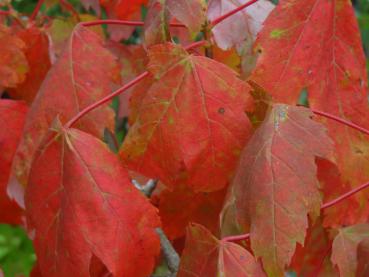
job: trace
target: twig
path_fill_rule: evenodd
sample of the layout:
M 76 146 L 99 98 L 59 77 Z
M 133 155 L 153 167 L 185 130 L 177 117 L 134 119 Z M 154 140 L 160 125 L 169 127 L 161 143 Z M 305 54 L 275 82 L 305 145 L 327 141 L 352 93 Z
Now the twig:
M 179 268 L 180 260 L 180 258 L 178 254 L 167 237 L 164 232 L 161 228 L 156 228 L 155 230 L 158 235 L 159 235 L 161 246 L 162 252 L 167 262 L 168 268 L 171 272 L 170 277 L 175 277 L 177 272 Z M 148 197 L 150 197 L 158 182 L 158 180 L 152 179 L 151 179 L 143 186 L 138 182 L 132 178 L 132 182 L 135 187 L 142 192 Z
M 144 185 L 140 185 L 136 180 L 132 179 L 132 182 L 135 187 L 142 192 L 145 196 L 150 197 L 152 197 L 151 196 L 157 185 L 158 181 L 159 180 L 151 179 Z
M 159 236 L 160 237 L 161 247 L 163 253 L 166 259 L 168 267 L 172 274 L 172 276 L 176 276 L 177 271 L 178 272 L 180 261 L 179 255 L 178 254 L 170 242 L 161 228 L 156 228 L 155 230 Z

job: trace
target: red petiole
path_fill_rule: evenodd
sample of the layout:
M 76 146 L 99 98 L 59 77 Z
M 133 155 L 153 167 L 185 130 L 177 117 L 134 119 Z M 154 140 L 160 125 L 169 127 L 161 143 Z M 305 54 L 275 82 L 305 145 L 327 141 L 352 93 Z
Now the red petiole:
M 120 25 L 133 26 L 143 26 L 145 22 L 139 21 L 135 21 L 117 20 L 113 20 L 110 19 L 106 20 L 99 20 L 83 23 L 83 26 L 87 27 L 88 26 L 92 26 L 104 24 Z M 248 2 L 221 16 L 220 16 L 208 24 L 212 27 L 213 27 L 220 23 L 231 16 L 240 11 L 253 4 L 257 2 L 259 0 L 252 0 Z M 183 24 L 179 23 L 170 23 L 171 28 L 172 27 L 187 27 Z
M 87 107 L 81 111 L 74 117 L 68 122 L 66 123 L 65 127 L 68 128 L 72 127 L 78 120 L 89 112 L 102 105 L 108 102 L 116 96 L 117 96 L 130 88 L 151 74 L 147 71 L 140 75 L 136 77 L 136 78 L 120 88 L 109 95 L 91 105 Z M 207 43 L 206 41 L 199 41 L 191 44 L 184 48 L 187 50 L 189 50 L 193 48 L 201 46 Z
M 105 24 L 114 25 L 118 25 L 135 26 L 139 27 L 140 26 L 144 26 L 144 22 L 142 21 L 134 21 L 122 20 L 109 19 L 105 20 L 99 20 L 82 23 L 83 26 L 87 27 Z M 187 27 L 183 24 L 179 23 L 170 23 L 170 26 L 173 27 Z
M 211 22 L 210 23 L 211 27 L 213 27 L 220 23 L 231 16 L 240 11 L 253 4 L 257 2 L 259 0 L 252 0 L 238 7 L 223 15 L 217 18 Z
M 369 130 L 366 129 L 353 123 L 341 118 L 331 114 L 321 111 L 313 109 L 311 109 L 314 114 L 325 117 L 329 119 L 331 119 L 337 122 L 341 123 L 359 131 L 365 134 L 369 135 Z
M 41 8 L 44 1 L 45 0 L 39 0 L 36 5 L 36 6 L 31 15 L 29 19 L 29 21 L 34 21 L 37 15 Z

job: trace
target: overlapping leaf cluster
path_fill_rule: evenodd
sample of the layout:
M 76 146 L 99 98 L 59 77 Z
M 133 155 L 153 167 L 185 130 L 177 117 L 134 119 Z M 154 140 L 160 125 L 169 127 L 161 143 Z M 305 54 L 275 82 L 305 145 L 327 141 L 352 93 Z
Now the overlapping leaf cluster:
M 369 217 L 368 192 L 343 194 L 369 181 L 369 140 L 359 129 L 369 134 L 368 86 L 364 53 L 354 11 L 349 0 L 281 0 L 277 6 L 266 0 L 150 0 L 83 0 L 77 8 L 67 1 L 39 1 L 33 13 L 20 16 L 7 1 L 0 12 L 0 171 L 0 222 L 25 226 L 33 241 L 37 257 L 33 276 L 148 276 L 163 269 L 160 262 L 168 259 L 170 274 L 181 276 L 282 276 L 289 270 L 303 276 L 367 276 L 369 265 Z M 173 268 L 159 235 L 156 229 L 161 227 L 182 259 L 179 268 Z M 160 180 L 154 191 L 145 195 L 136 188 L 147 179 Z M 55 5 L 63 10 L 64 18 L 48 17 L 45 12 Z M 108 105 L 115 95 L 120 108 Z

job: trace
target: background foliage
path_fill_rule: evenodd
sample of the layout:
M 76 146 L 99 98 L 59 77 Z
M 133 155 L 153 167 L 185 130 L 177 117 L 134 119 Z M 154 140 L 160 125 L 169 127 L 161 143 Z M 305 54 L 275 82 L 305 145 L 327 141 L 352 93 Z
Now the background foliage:
M 0 224 L 0 267 L 3 269 L 5 276 L 28 276 L 36 259 L 31 242 L 27 237 L 27 235 L 24 230 L 19 227 L 13 227 L 9 225 Z M 369 70 L 369 0 L 357 0 L 353 2 L 355 7 L 356 13 L 360 28 L 365 52 L 367 56 L 367 67 Z M 38 0 L 13 0 L 12 3 L 13 7 L 18 11 L 25 14 L 31 14 Z M 59 5 L 56 3 L 47 10 L 47 16 L 56 17 L 63 15 L 63 13 Z M 82 13 L 88 12 L 82 6 L 79 0 L 68 0 L 75 8 L 78 11 Z M 139 29 L 124 43 L 137 43 Z M 121 141 L 126 133 L 123 127 L 118 134 L 118 139 Z M 117 102 L 113 102 L 114 109 L 117 109 Z M 117 126 L 124 126 L 126 122 L 122 122 Z M 145 11 L 143 10 L 142 14 L 145 15 Z

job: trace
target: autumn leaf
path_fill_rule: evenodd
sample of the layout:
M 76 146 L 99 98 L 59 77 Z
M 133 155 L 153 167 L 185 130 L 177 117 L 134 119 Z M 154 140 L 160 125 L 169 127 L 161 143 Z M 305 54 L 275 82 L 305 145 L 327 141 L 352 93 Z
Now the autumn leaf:
M 237 78 L 236 74 L 225 66 L 208 58 L 191 55 L 185 52 L 183 48 L 168 43 L 151 47 L 148 52 L 150 60 L 148 68 L 156 80 L 143 97 L 136 120 L 129 131 L 120 152 L 121 157 L 130 169 L 152 178 L 160 179 L 164 184 L 170 187 L 185 183 L 196 191 L 213 191 L 223 188 L 233 173 L 240 151 L 247 140 L 251 130 L 251 125 L 244 111 L 252 109 L 252 101 L 248 85 Z
M 341 276 L 350 277 L 354 277 L 356 272 L 357 264 L 357 252 L 359 243 L 365 239 L 369 238 L 369 224 L 358 224 L 348 227 L 339 229 L 338 233 L 333 242 L 332 249 L 332 253 L 331 260 L 338 268 Z
M 120 70 L 121 86 L 131 81 L 137 76 L 145 71 L 148 60 L 146 50 L 140 45 L 124 45 L 114 41 L 110 41 L 105 45 L 117 59 L 120 66 Z M 142 98 L 137 95 L 139 94 L 144 96 L 148 88 L 150 87 L 152 78 L 146 78 L 131 88 L 127 90 L 119 96 L 119 101 L 118 118 L 129 117 L 130 121 L 134 122 L 141 102 L 136 100 Z M 131 95 L 136 93 L 135 99 L 131 102 Z
M 19 101 L 7 100 L 2 99 L 0 102 L 0 154 L 0 199 L 0 223 L 15 224 L 21 224 L 22 210 L 14 201 L 10 200 L 7 194 L 7 185 L 11 167 L 12 160 L 16 150 L 19 140 L 21 137 L 23 126 L 27 110 L 27 107 L 25 103 Z
M 253 42 L 257 34 L 260 30 L 264 21 L 275 6 L 270 2 L 266 0 L 261 0 L 227 18 L 216 26 L 211 29 L 214 36 L 215 41 L 219 48 L 226 50 L 236 46 L 238 48 L 242 48 L 243 45 L 249 41 Z M 248 2 L 248 0 L 211 0 L 208 8 L 207 15 L 210 21 L 211 21 L 227 13 Z M 251 44 L 249 43 L 249 48 L 251 48 Z
M 127 173 L 116 156 L 108 150 L 107 146 L 93 136 L 76 129 L 64 129 L 60 126 L 60 122 L 55 122 L 46 136 L 38 151 L 33 163 L 27 188 L 25 200 L 29 228 L 35 232 L 34 243 L 41 271 L 44 276 L 66 276 L 70 275 L 89 276 L 91 258 L 95 255 L 114 276 L 147 276 L 152 272 L 155 262 L 155 258 L 159 254 L 160 244 L 154 229 L 160 225 L 156 210 L 140 192 L 131 184 Z
M 166 0 L 168 7 L 169 12 L 177 19 L 189 28 L 190 31 L 195 33 L 200 31 L 202 27 L 206 20 L 206 4 L 205 0 L 184 0 L 180 1 L 176 0 Z
M 235 202 L 231 203 L 235 207 L 234 220 L 242 229 L 247 229 L 250 224 L 251 247 L 256 257 L 261 257 L 266 271 L 270 276 L 278 276 L 283 275 L 283 269 L 289 264 L 297 243 L 303 244 L 308 223 L 307 215 L 317 216 L 320 212 L 321 198 L 318 188 L 319 184 L 316 177 L 317 171 L 315 163 L 315 157 L 329 158 L 332 153 L 332 142 L 325 132 L 325 128 L 320 124 L 311 120 L 312 113 L 307 108 L 275 104 L 264 121 L 252 137 L 241 155 L 241 159 L 232 184 L 229 199 Z
M 100 0 L 100 5 L 104 8 L 109 19 L 132 20 L 132 21 L 141 19 L 141 10 L 142 6 L 147 4 L 149 0 Z M 110 35 L 110 39 L 117 42 L 123 39 L 126 39 L 130 37 L 135 28 L 131 26 L 119 26 L 109 25 L 108 30 Z
M 166 0 L 151 0 L 150 3 L 144 25 L 144 42 L 145 46 L 148 46 L 156 44 L 164 43 L 170 40 L 169 25 L 168 25 L 170 18 Z
M 193 276 L 218 276 L 231 277 L 236 276 L 240 277 L 253 276 L 266 276 L 258 263 L 257 263 L 255 258 L 245 249 L 235 243 L 222 241 L 213 236 L 207 229 L 200 225 L 196 224 L 192 224 L 187 229 L 186 244 L 182 256 L 178 277 Z
M 369 238 L 366 238 L 360 242 L 357 249 L 358 265 L 357 264 L 356 276 L 360 277 L 364 277 L 369 275 Z
M 310 277 L 327 276 L 333 277 L 339 275 L 335 271 L 332 264 L 330 260 L 332 241 L 328 233 L 328 230 L 324 229 L 322 223 L 322 218 L 320 217 L 314 222 L 309 221 L 309 227 L 307 230 L 307 236 L 306 234 L 304 245 L 297 244 L 297 248 L 292 260 L 290 267 L 298 276 Z
M 239 73 L 241 72 L 241 61 L 240 57 L 235 49 L 226 50 L 226 51 L 221 49 L 218 47 L 214 45 L 212 48 L 213 59 L 226 65 L 232 69 Z
M 36 151 L 54 118 L 58 115 L 63 123 L 65 123 L 84 108 L 100 99 L 104 96 L 110 93 L 110 85 L 112 78 L 112 73 L 115 66 L 115 62 L 113 57 L 107 50 L 103 48 L 101 38 L 95 33 L 79 25 L 74 31 L 68 43 L 61 56 L 50 70 L 45 79 L 36 98 L 31 107 L 25 123 L 24 133 L 17 150 L 13 165 L 13 176 L 11 183 L 19 183 L 23 185 L 27 183 L 28 174 L 33 157 Z M 105 126 L 113 130 L 114 122 L 114 114 L 110 107 L 104 106 L 86 115 L 80 120 L 76 126 L 81 129 L 94 135 L 102 137 Z
M 170 31 L 168 27 L 168 24 L 172 17 L 185 25 L 190 31 L 194 35 L 201 30 L 206 21 L 206 14 L 205 16 L 206 4 L 204 0 L 185 0 L 181 1 L 173 0 L 152 0 L 150 3 L 147 16 L 145 21 L 144 32 L 145 43 L 147 46 L 155 44 L 164 43 L 170 40 Z M 181 28 L 181 30 L 174 30 L 174 36 L 180 32 L 188 34 L 188 30 Z
M 29 68 L 27 60 L 24 52 L 26 47 L 25 42 L 18 37 L 19 36 L 14 35 L 8 27 L 4 25 L 0 25 L 0 86 L 7 87 L 15 87 L 24 81 Z
M 101 9 L 100 5 L 99 0 L 81 0 L 82 5 L 83 5 L 86 10 L 93 9 L 98 16 L 100 16 L 101 13 Z
M 50 47 L 49 49 L 52 62 L 53 64 L 59 58 L 65 48 L 66 48 L 70 38 L 73 33 L 74 29 L 78 23 L 77 19 L 74 17 L 70 17 L 68 18 L 57 18 L 52 21 L 51 25 L 47 27 L 46 31 L 49 37 L 50 42 Z M 88 14 L 79 14 L 79 19 L 83 22 L 93 21 L 97 19 L 96 17 Z M 100 26 L 92 26 L 88 29 L 94 31 L 101 36 L 103 34 L 102 30 Z
M 16 88 L 8 90 L 9 94 L 15 99 L 20 99 L 25 101 L 29 104 L 31 104 L 37 93 L 51 65 L 50 61 L 49 52 L 49 41 L 47 36 L 44 32 L 39 29 L 35 27 L 30 27 L 32 28 L 20 30 L 16 35 L 25 42 L 26 46 L 24 52 L 29 65 L 29 70 L 26 76 L 25 81 L 18 85 Z
M 326 112 L 368 128 L 368 106 L 367 75 L 365 65 L 365 59 L 354 11 L 349 0 L 335 0 L 331 1 L 315 0 L 304 0 L 300 1 L 282 0 L 266 21 L 256 43 L 256 47 L 261 53 L 255 71 L 250 78 L 272 94 L 275 101 L 291 104 L 296 104 L 302 90 L 307 90 L 309 104 L 311 108 Z M 369 180 L 369 149 L 367 139 L 356 131 L 330 120 L 324 120 L 330 135 L 334 140 L 336 145 L 337 163 L 344 183 L 348 182 L 352 188 Z M 367 193 L 356 196 L 358 204 L 365 212 L 364 216 L 368 217 Z
M 343 182 L 342 177 L 336 165 L 329 161 L 321 159 L 316 160 L 318 168 L 318 178 L 320 183 L 323 196 L 323 202 L 326 203 L 331 201 L 350 190 L 350 185 Z M 342 224 L 347 225 L 355 224 L 359 218 L 363 223 L 368 219 L 362 215 L 362 208 L 353 196 L 327 209 L 322 212 L 323 219 L 323 227 L 338 227 Z
M 170 33 L 174 41 L 178 41 L 179 44 L 184 45 L 188 45 L 192 42 L 193 42 L 191 34 L 187 28 L 181 28 L 175 27 L 177 28 L 172 27 L 174 28 L 170 28 Z M 172 19 L 171 23 L 180 23 L 179 21 L 174 18 L 175 19 Z
M 100 3 L 105 9 L 108 14 L 112 14 L 116 15 L 117 18 L 123 20 L 131 19 L 131 16 L 135 14 L 138 11 L 140 11 L 141 7 L 146 4 L 149 0 L 100 0 Z
M 248 7 L 236 13 L 223 21 L 212 28 L 212 32 L 215 42 L 220 49 L 236 51 L 241 62 L 239 68 L 242 72 L 242 78 L 247 78 L 256 65 L 258 54 L 253 51 L 253 44 L 258 33 L 262 27 L 263 23 L 269 14 L 275 7 L 270 1 L 264 0 L 260 0 Z M 207 15 L 210 21 L 214 20 L 219 17 L 233 10 L 246 3 L 248 0 L 212 0 L 209 4 Z
M 40 271 L 40 268 L 38 263 L 36 262 L 33 267 L 31 272 L 30 273 L 30 277 L 43 277 Z
M 186 186 L 182 185 L 175 188 L 172 191 L 165 188 L 158 193 L 155 192 L 159 189 L 156 189 L 152 197 L 152 201 L 157 205 L 162 223 L 163 229 L 170 240 L 178 239 L 185 235 L 185 229 L 190 222 L 201 224 L 214 234 L 219 234 L 219 216 L 226 193 L 226 188 L 215 192 L 207 193 L 202 192 L 196 193 L 194 192 Z

